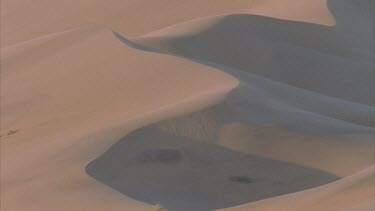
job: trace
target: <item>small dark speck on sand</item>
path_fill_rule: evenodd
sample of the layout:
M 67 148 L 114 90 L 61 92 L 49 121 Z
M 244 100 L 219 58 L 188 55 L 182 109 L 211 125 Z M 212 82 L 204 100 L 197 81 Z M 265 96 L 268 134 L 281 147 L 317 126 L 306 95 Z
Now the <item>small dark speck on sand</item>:
M 8 131 L 7 135 L 12 135 L 20 131 L 20 129 L 15 129 L 17 130 L 12 130 Z
M 255 181 L 255 180 L 249 177 L 243 176 L 231 176 L 230 178 L 229 176 L 229 180 L 233 182 L 243 183 L 247 184 L 256 182 Z

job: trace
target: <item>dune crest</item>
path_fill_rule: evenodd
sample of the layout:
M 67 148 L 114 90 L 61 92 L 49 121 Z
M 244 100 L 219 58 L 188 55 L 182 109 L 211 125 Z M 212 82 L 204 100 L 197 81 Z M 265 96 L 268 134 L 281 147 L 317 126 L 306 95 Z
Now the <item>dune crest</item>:
M 185 57 L 206 61 L 244 71 L 314 92 L 356 103 L 373 106 L 375 100 L 373 95 L 374 83 L 374 51 L 368 46 L 373 46 L 373 22 L 371 18 L 371 2 L 364 0 L 362 4 L 330 0 L 330 7 L 337 20 L 338 24 L 334 27 L 330 27 L 298 22 L 293 22 L 243 14 L 238 14 L 210 17 L 203 19 L 195 20 L 166 28 L 150 34 L 132 39 L 137 43 Z M 354 18 L 348 20 L 349 16 Z M 200 27 L 201 23 L 204 27 Z M 334 82 L 335 86 L 331 86 Z
M 207 0 L 203 3 L 199 0 L 180 1 L 162 0 L 155 0 L 151 2 L 147 0 L 140 0 L 136 1 L 130 0 L 125 1 L 119 0 L 108 0 L 104 2 L 97 0 L 78 0 L 56 1 L 42 0 L 31 2 L 27 0 L 3 0 L 1 10 L 1 46 L 4 47 L 52 33 L 91 24 L 105 25 L 126 36 L 137 36 L 163 28 L 171 25 L 198 18 L 219 15 L 241 13 L 256 14 L 283 19 L 316 23 L 330 26 L 333 22 L 326 7 L 326 2 L 322 0 L 305 0 L 306 4 L 301 4 L 301 1 L 295 0 L 275 0 L 271 1 L 263 0 Z M 298 11 L 308 11 L 302 13 Z
M 45 210 L 58 210 L 55 205 L 68 203 L 76 209 L 87 210 L 93 208 L 106 209 L 103 200 L 111 204 L 111 210 L 123 210 L 123 205 L 132 210 L 146 210 L 150 206 L 126 197 L 120 197 L 114 192 L 93 181 L 83 170 L 85 165 L 100 154 L 128 132 L 143 125 L 191 112 L 216 104 L 232 89 L 238 85 L 237 80 L 226 74 L 208 67 L 175 57 L 146 52 L 131 48 L 122 43 L 109 29 L 100 27 L 86 27 L 45 39 L 33 40 L 22 45 L 15 46 L 16 50 L 7 55 L 12 48 L 5 49 L 6 57 L 1 60 L 2 67 L 1 88 L 1 167 L 1 209 L 8 210 L 40 209 Z M 38 186 L 38 194 L 33 190 L 29 186 Z M 10 135 L 6 131 L 19 131 Z M 65 191 L 58 191 L 63 186 Z M 62 205 L 61 210 L 68 209 Z M 75 193 L 66 195 L 70 191 Z
M 280 211 L 369 211 L 375 209 L 374 161 L 375 157 L 374 32 L 374 0 L 192 0 L 186 1 L 164 0 L 75 0 L 57 1 L 2 0 L 1 5 L 1 100 L 0 149 L 1 161 L 0 210 L 115 210 L 148 211 L 152 210 L 199 211 L 213 210 Z
M 335 19 L 330 12 L 327 4 L 327 0 L 302 1 L 296 0 L 277 0 L 279 1 L 271 0 L 252 0 L 252 6 L 249 10 L 249 14 L 259 15 L 281 19 L 285 20 L 298 21 L 318 24 L 330 26 L 334 26 L 336 22 Z

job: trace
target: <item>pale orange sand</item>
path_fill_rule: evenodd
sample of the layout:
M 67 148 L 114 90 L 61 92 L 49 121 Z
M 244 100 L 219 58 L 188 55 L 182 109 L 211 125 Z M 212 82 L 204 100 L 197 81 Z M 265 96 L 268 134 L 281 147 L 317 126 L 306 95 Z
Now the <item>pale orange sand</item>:
M 43 41 L 37 40 L 7 49 L 1 54 L 7 56 L 2 62 L 1 93 L 2 126 L 1 151 L 1 190 L 2 210 L 64 210 L 68 209 L 79 210 L 106 209 L 110 203 L 112 211 L 118 209 L 147 210 L 147 205 L 128 199 L 96 182 L 87 175 L 84 170 L 85 165 L 128 132 L 133 129 L 157 120 L 173 117 L 181 113 L 198 110 L 216 103 L 230 90 L 236 86 L 238 82 L 230 76 L 210 68 L 181 59 L 145 52 L 130 48 L 117 39 L 110 29 L 97 27 L 89 27 L 46 37 Z M 20 130 L 12 135 L 6 134 L 12 130 Z
M 176 1 L 172 0 L 97 0 L 57 1 L 1 0 L 1 197 L 0 209 L 5 211 L 32 210 L 108 210 L 155 211 L 170 207 L 180 210 L 197 211 L 199 206 L 226 211 L 316 211 L 370 211 L 375 209 L 374 154 L 373 59 L 371 24 L 374 6 L 372 0 L 358 0 L 357 4 L 349 0 L 205 0 Z M 200 201 L 190 207 L 189 202 L 200 196 Z M 261 188 L 261 191 L 249 191 L 246 187 Z M 244 170 L 241 165 L 243 160 L 250 167 Z M 161 187 L 168 191 L 153 192 Z M 245 192 L 254 194 L 247 198 Z M 125 186 L 127 180 L 134 182 Z
M 155 0 L 151 1 L 145 0 L 112 0 L 102 1 L 98 0 L 58 1 L 42 0 L 34 2 L 26 0 L 3 0 L 1 3 L 1 45 L 4 46 L 15 44 L 22 41 L 25 41 L 52 33 L 89 24 L 97 24 L 106 26 L 126 36 L 138 36 L 171 25 L 197 18 L 215 15 L 233 13 L 251 13 L 285 19 L 290 19 L 329 25 L 335 22 L 326 7 L 325 0 L 309 0 L 307 4 L 301 4 L 301 1 L 295 0 L 281 0 L 272 2 L 260 0 L 207 0 L 203 2 L 199 0 L 180 1 L 168 0 Z

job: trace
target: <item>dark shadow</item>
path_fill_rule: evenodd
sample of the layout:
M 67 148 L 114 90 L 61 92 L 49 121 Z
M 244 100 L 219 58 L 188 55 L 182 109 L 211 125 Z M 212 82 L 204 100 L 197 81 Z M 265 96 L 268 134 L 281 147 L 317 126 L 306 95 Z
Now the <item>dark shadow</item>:
M 292 131 L 322 135 L 373 134 L 374 114 L 373 8 L 375 3 L 371 0 L 329 0 L 329 6 L 337 21 L 337 26 L 331 27 L 306 23 L 287 21 L 252 15 L 229 15 L 213 26 L 193 35 L 170 38 L 131 41 L 114 32 L 116 37 L 130 47 L 144 51 L 181 57 L 222 70 L 236 77 L 242 83 L 221 104 L 209 109 L 213 118 L 226 123 L 234 122 L 247 124 L 253 127 L 268 125 Z M 172 210 L 209 210 L 229 207 L 318 186 L 337 180 L 334 175 L 288 163 L 233 151 L 215 144 L 172 135 L 162 131 L 156 125 L 137 130 L 121 140 L 100 157 L 89 164 L 86 169 L 89 175 L 124 194 L 138 200 L 153 204 L 160 204 Z M 145 44 L 159 41 L 168 43 L 175 51 L 169 52 Z M 372 140 L 343 141 L 354 145 L 373 146 Z M 320 148 L 304 149 L 307 153 Z M 291 153 L 300 148 L 291 146 Z
M 139 50 L 183 58 L 189 60 L 221 70 L 234 76 L 240 81 L 241 85 L 235 89 L 225 101 L 230 105 L 231 109 L 239 109 L 241 114 L 245 119 L 249 115 L 243 115 L 243 111 L 252 115 L 251 120 L 257 122 L 257 119 L 269 119 L 266 124 L 271 121 L 276 124 L 287 125 L 296 121 L 302 122 L 296 126 L 302 125 L 307 125 L 307 129 L 311 132 L 319 132 L 328 128 L 332 131 L 348 133 L 352 133 L 353 129 L 361 132 L 370 130 L 366 127 L 374 127 L 374 107 L 351 102 L 342 99 L 321 94 L 320 93 L 300 88 L 272 80 L 266 78 L 249 72 L 220 64 L 195 58 L 187 57 L 166 51 L 139 44 L 128 39 L 115 32 L 112 33 L 122 42 L 128 46 Z M 279 114 L 288 117 L 289 121 L 284 123 L 285 118 L 278 117 Z M 267 109 L 267 112 L 259 112 L 258 108 Z M 306 129 L 295 129 L 299 131 L 306 131 Z M 284 106 L 275 106 L 276 103 Z
M 349 101 L 374 106 L 374 25 L 373 17 L 374 0 L 329 0 L 329 7 L 337 21 L 337 25 L 333 27 L 307 23 L 282 20 L 259 16 L 243 14 L 228 15 L 212 26 L 191 35 L 172 37 L 162 37 L 140 38 L 136 42 L 153 45 L 159 43 L 163 43 L 173 49 L 173 53 L 186 57 L 207 61 L 245 71 L 290 85 Z M 188 27 L 190 23 L 176 27 Z
M 89 164 L 86 168 L 88 174 L 103 183 L 110 186 L 120 192 L 135 199 L 152 204 L 158 204 L 175 211 L 185 210 L 190 211 L 210 210 L 234 206 L 275 196 L 307 189 L 325 184 L 340 179 L 335 176 L 324 172 L 292 164 L 237 152 L 215 145 L 178 136 L 174 136 L 162 131 L 155 126 L 151 126 L 146 128 L 135 131 L 113 146 L 101 156 Z

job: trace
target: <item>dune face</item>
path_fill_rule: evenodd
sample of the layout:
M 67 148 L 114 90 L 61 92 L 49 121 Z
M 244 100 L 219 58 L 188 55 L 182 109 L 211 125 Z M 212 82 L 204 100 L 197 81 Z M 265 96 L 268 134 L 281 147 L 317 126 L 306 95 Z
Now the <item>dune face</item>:
M 295 21 L 300 21 L 319 24 L 324 25 L 328 25 L 330 26 L 335 25 L 335 18 L 331 14 L 327 6 L 327 0 L 304 1 L 294 0 L 281 0 L 277 1 L 273 0 L 256 0 L 252 2 L 252 7 L 248 10 L 251 14 L 264 16 L 286 20 Z
M 224 0 L 210 0 L 203 4 L 198 0 L 178 2 L 171 0 L 157 0 L 151 2 L 147 0 L 111 0 L 103 2 L 99 0 L 57 1 L 41 0 L 31 2 L 27 0 L 3 0 L 1 10 L 1 42 L 2 46 L 7 46 L 42 36 L 47 34 L 65 30 L 90 24 L 95 24 L 108 27 L 120 32 L 125 35 L 130 36 L 140 35 L 180 22 L 203 16 L 225 13 L 237 12 L 249 7 L 249 1 L 245 0 L 235 0 L 231 2 Z
M 223 14 L 242 13 L 258 14 L 268 16 L 284 19 L 291 19 L 300 21 L 317 23 L 327 25 L 331 25 L 334 21 L 330 13 L 326 7 L 326 2 L 322 0 L 309 0 L 307 4 L 302 4 L 297 0 L 282 0 L 276 1 L 254 0 L 207 0 L 203 3 L 199 0 L 180 1 L 168 0 L 154 0 L 151 2 L 147 0 L 108 0 L 104 2 L 99 0 L 58 1 L 40 0 L 31 2 L 27 0 L 3 0 L 1 8 L 1 46 L 7 46 L 42 36 L 51 33 L 89 24 L 97 24 L 109 27 L 122 34 L 128 36 L 138 36 L 175 24 L 197 18 Z M 283 9 L 287 4 L 289 9 Z
M 123 198 L 97 184 L 84 171 L 85 165 L 98 156 L 108 147 L 131 130 L 162 119 L 177 116 L 182 113 L 195 111 L 216 104 L 232 89 L 238 85 L 237 79 L 208 67 L 181 59 L 142 51 L 128 47 L 119 40 L 110 29 L 99 27 L 87 27 L 53 35 L 9 48 L 3 49 L 1 87 L 1 183 L 1 210 L 33 210 L 90 210 L 94 207 L 101 210 L 107 209 L 106 203 L 112 204 L 111 209 L 123 210 L 124 205 L 127 209 L 136 210 L 150 209 L 149 205 Z M 69 200 L 69 208 L 63 205 Z M 90 202 L 98 197 L 97 203 Z M 29 187 L 38 187 L 37 190 Z
M 237 210 L 243 211 L 244 210 L 273 210 L 277 209 L 284 210 L 312 210 L 322 210 L 326 211 L 333 210 L 363 210 L 368 211 L 373 209 L 374 200 L 373 197 L 375 193 L 373 186 L 374 178 L 374 166 L 372 166 L 351 176 L 326 186 L 322 186 L 318 188 L 300 192 L 296 194 L 291 194 L 273 198 L 269 200 L 265 200 L 232 208 L 225 209 L 221 209 L 222 211 Z M 318 197 L 319 203 L 314 203 Z M 284 202 L 289 201 L 289 204 Z M 291 201 L 294 204 L 290 204 Z
M 182 1 L 164 0 L 52 1 L 2 0 L 1 5 L 1 160 L 0 210 L 130 210 L 134 211 L 165 210 L 197 211 L 202 210 L 245 211 L 370 211 L 375 209 L 374 161 L 375 157 L 374 40 L 374 0 L 233 0 Z
M 86 166 L 88 174 L 117 190 L 135 199 L 152 204 L 158 203 L 171 210 L 210 210 L 229 207 L 318 186 L 334 181 L 339 178 L 331 174 L 280 161 L 267 159 L 249 154 L 241 153 L 208 143 L 203 140 L 195 140 L 188 137 L 172 135 L 155 127 L 148 127 L 132 133 L 112 147 L 100 157 Z
M 257 17 L 245 14 L 237 15 L 231 15 L 209 18 L 212 24 L 200 30 L 184 35 L 179 32 L 181 27 L 186 31 L 192 31 L 199 28 L 195 25 L 200 25 L 200 20 L 193 21 L 171 27 L 144 36 L 134 41 L 153 47 L 169 51 L 179 55 L 204 60 L 238 69 L 266 77 L 277 81 L 348 101 L 374 106 L 374 71 L 373 31 L 374 27 L 373 20 L 373 1 L 358 1 L 362 3 L 336 0 L 327 1 L 337 23 L 336 27 L 329 27 L 318 25 L 280 20 L 264 17 Z

